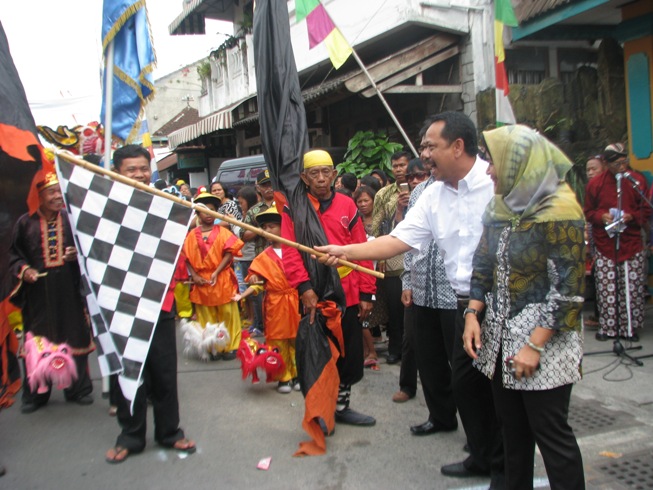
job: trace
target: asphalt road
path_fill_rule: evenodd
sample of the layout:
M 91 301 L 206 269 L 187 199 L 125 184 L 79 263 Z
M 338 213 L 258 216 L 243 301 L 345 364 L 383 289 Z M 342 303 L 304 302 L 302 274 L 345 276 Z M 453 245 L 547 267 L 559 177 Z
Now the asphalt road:
M 20 401 L 0 414 L 0 461 L 8 470 L 0 480 L 0 489 L 179 489 L 251 489 L 439 489 L 488 488 L 486 479 L 457 480 L 440 475 L 439 466 L 464 459 L 464 431 L 420 437 L 411 436 L 408 426 L 424 422 L 428 416 L 422 394 L 404 404 L 392 403 L 391 396 L 398 388 L 399 366 L 382 364 L 379 372 L 367 371 L 364 380 L 353 388 L 352 407 L 377 417 L 377 426 L 369 428 L 337 426 L 324 456 L 297 458 L 291 456 L 306 436 L 301 428 L 304 402 L 300 392 L 283 395 L 276 392 L 276 384 L 253 385 L 241 380 L 239 360 L 208 362 L 179 358 L 179 384 L 182 426 L 198 446 L 197 454 L 189 455 L 162 449 L 153 442 L 150 418 L 146 452 L 129 457 L 122 465 L 108 465 L 103 454 L 113 445 L 119 429 L 116 419 L 108 415 L 108 401 L 101 398 L 101 384 L 95 359 L 91 360 L 96 403 L 85 407 L 65 402 L 62 393 L 55 391 L 48 406 L 30 415 L 20 414 Z M 578 437 L 585 463 L 588 488 L 605 489 L 632 488 L 609 477 L 601 465 L 628 460 L 630 453 L 653 449 L 653 358 L 643 360 L 644 367 L 629 367 L 613 353 L 585 357 L 585 378 L 574 388 L 572 410 L 579 418 Z M 594 331 L 586 331 L 586 352 L 612 348 L 612 344 L 594 341 Z M 538 456 L 536 460 L 536 488 L 548 488 L 546 474 Z M 640 335 L 644 354 L 653 354 L 653 333 L 645 329 Z M 271 456 L 271 465 L 267 471 L 257 469 L 258 461 Z

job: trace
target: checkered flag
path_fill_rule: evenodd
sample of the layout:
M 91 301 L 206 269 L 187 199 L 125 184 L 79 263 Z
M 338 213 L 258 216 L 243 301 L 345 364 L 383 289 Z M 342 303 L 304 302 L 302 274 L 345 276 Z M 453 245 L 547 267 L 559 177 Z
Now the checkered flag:
M 123 394 L 128 400 L 133 400 L 140 383 L 142 371 L 156 323 L 186 235 L 192 210 L 165 198 L 156 196 L 102 176 L 58 158 L 57 167 L 61 187 L 75 237 L 82 274 L 82 283 L 98 346 L 98 359 L 103 376 L 118 373 Z

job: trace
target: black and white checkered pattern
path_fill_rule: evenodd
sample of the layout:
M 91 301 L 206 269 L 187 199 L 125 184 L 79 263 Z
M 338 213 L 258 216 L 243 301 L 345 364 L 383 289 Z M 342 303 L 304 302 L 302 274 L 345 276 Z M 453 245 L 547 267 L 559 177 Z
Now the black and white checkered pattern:
M 124 396 L 132 401 L 140 383 L 141 373 L 164 298 L 175 269 L 175 265 L 186 235 L 192 210 L 165 198 L 149 194 L 122 183 L 104 177 L 58 158 L 57 168 L 66 206 L 75 235 L 84 288 L 97 342 L 99 363 L 103 376 L 120 372 L 120 382 Z

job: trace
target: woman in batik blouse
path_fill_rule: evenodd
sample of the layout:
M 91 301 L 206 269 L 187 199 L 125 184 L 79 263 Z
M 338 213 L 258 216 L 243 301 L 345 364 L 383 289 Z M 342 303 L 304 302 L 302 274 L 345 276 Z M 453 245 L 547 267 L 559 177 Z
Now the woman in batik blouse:
M 585 279 L 584 260 L 584 223 L 583 212 L 573 192 L 563 179 L 573 164 L 559 149 L 534 130 L 519 124 L 484 132 L 489 174 L 495 183 L 495 196 L 490 202 L 483 216 L 484 232 L 474 257 L 469 309 L 465 312 L 464 350 L 475 360 L 475 366 L 492 380 L 494 402 L 502 427 L 506 469 L 506 488 L 521 490 L 533 488 L 533 466 L 535 443 L 540 448 L 552 489 L 584 489 L 584 477 L 581 453 L 567 419 L 572 385 L 581 378 L 582 340 L 581 318 Z

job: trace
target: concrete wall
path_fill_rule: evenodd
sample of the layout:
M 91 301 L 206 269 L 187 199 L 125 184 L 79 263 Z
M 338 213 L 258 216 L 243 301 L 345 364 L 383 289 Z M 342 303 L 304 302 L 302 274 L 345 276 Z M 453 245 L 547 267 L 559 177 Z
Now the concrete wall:
M 165 76 L 155 80 L 155 96 L 146 107 L 146 111 L 150 133 L 153 133 L 169 121 L 186 107 L 187 103 L 181 99 L 189 95 L 195 100 L 189 102 L 191 107 L 198 107 L 199 100 L 201 92 L 201 84 L 199 76 L 197 72 L 197 66 L 204 60 L 199 60 Z

